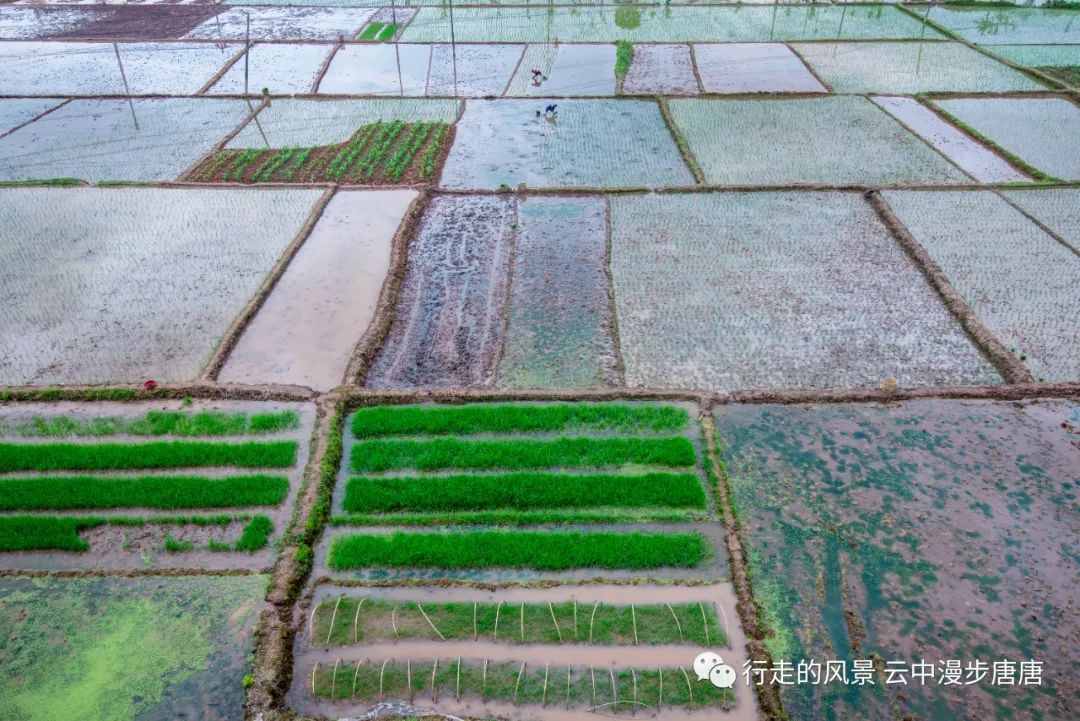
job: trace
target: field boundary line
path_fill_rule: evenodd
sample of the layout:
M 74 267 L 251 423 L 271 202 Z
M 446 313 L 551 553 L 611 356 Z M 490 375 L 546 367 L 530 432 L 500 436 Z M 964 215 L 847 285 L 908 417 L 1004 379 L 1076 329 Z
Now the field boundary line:
M 701 77 L 696 56 L 696 52 L 694 44 L 689 42 L 684 44 L 688 47 L 691 64 L 691 68 L 697 84 L 698 93 L 695 95 L 700 96 L 705 94 L 705 90 L 704 83 Z
M 1063 237 L 1015 202 L 1009 197 L 999 188 L 990 189 L 1009 205 L 1020 213 L 1037 227 L 1073 253 L 1080 256 L 1080 248 L 1075 247 Z
M 1029 383 L 1034 381 L 1032 374 L 1006 347 L 998 338 L 978 317 L 969 303 L 955 288 L 943 270 L 931 257 L 925 248 L 896 215 L 886 200 L 878 191 L 867 194 L 867 199 L 893 237 L 916 265 L 976 346 L 998 370 L 1008 383 Z
M 837 95 L 832 85 L 826 82 L 812 66 L 809 61 L 798 52 L 792 43 L 802 41 L 783 41 L 782 43 L 800 62 L 805 68 L 826 90 L 826 95 Z M 825 94 L 819 93 L 815 93 L 819 97 Z M 837 39 L 838 43 L 846 42 Z
M 385 343 L 391 330 L 408 270 L 408 251 L 412 239 L 417 232 L 431 200 L 432 194 L 429 189 L 422 189 L 409 205 L 391 241 L 391 253 L 387 272 L 382 284 L 373 316 L 366 329 L 354 348 L 346 367 L 342 384 L 362 386 L 373 362 Z
M 49 108 L 26 121 L 15 126 L 4 132 L 0 132 L 0 138 L 2 138 L 12 134 L 24 127 L 36 121 L 58 109 L 72 102 L 72 98 L 67 98 L 53 107 Z
M 330 188 L 324 192 L 311 209 L 306 220 L 297 232 L 294 238 L 284 250 L 254 294 L 237 316 L 222 337 L 201 375 L 200 380 L 211 381 L 215 380 L 247 326 L 254 318 L 284 273 L 294 257 L 311 234 L 333 196 L 336 192 L 336 188 Z
M 704 174 L 692 152 L 687 141 L 677 126 L 670 112 L 667 99 L 661 96 L 656 96 L 654 100 L 657 104 L 666 126 L 694 180 L 697 185 L 704 185 L 706 181 Z
M 318 88 L 327 73 L 332 62 L 345 43 L 343 36 L 326 57 L 315 77 L 313 83 L 310 87 L 310 93 L 313 95 L 318 95 Z
M 612 267 L 613 249 L 613 235 L 610 200 L 609 195 L 603 195 L 606 228 L 604 268 L 607 285 L 607 293 L 611 318 L 610 329 L 616 365 L 616 378 L 620 386 L 625 386 L 625 363 L 622 351 L 618 319 Z
M 208 91 L 239 61 L 247 50 L 242 48 L 227 60 L 223 66 L 194 94 L 197 96 L 205 96 Z
M 188 177 L 201 165 L 214 155 L 223 150 L 225 145 L 239 134 L 269 103 L 269 98 L 263 98 L 258 107 L 252 107 L 250 99 L 246 99 L 250 112 L 246 117 L 240 120 L 236 127 L 228 133 L 203 154 L 199 156 L 193 164 L 178 175 L 179 182 Z

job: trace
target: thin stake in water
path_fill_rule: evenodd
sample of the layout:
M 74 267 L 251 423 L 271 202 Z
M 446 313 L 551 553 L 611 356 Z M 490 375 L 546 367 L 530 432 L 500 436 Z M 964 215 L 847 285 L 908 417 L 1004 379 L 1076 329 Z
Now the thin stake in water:
M 115 54 L 118 64 L 121 77 L 123 83 L 134 125 L 136 130 L 139 130 L 139 127 L 132 100 L 128 83 L 119 52 L 117 43 L 114 42 L 113 45 Z

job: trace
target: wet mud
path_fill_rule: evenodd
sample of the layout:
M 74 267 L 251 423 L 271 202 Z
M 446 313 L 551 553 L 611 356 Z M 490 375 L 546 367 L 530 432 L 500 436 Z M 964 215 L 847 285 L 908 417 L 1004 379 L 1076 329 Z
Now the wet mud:
M 126 5 L 94 8 L 86 19 L 76 27 L 48 34 L 41 37 L 52 39 L 84 39 L 105 40 L 137 38 L 143 40 L 159 40 L 180 38 L 202 23 L 213 18 L 224 10 L 226 6 L 209 4 L 203 5 L 163 5 Z M 51 8 L 41 11 L 49 12 Z
M 389 336 L 367 377 L 368 388 L 462 388 L 491 386 L 495 378 L 505 325 L 504 316 L 511 259 L 514 249 L 515 202 L 509 197 L 446 196 L 435 198 L 426 211 L 418 234 L 409 245 L 409 264 Z

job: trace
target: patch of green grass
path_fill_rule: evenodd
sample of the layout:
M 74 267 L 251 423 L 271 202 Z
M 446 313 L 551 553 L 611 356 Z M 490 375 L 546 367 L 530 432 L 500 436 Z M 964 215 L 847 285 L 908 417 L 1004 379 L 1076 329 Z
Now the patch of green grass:
M 112 443 L 90 444 L 48 443 L 20 444 L 0 443 L 0 472 L 78 470 L 126 470 L 197 467 L 218 467 L 280 468 L 293 466 L 296 462 L 298 444 L 294 441 L 227 443 L 211 442 L 155 441 L 141 444 L 120 444 Z
M 632 61 L 634 52 L 634 47 L 632 42 L 625 40 L 619 40 L 616 46 L 616 53 L 615 74 L 617 78 L 625 75 L 628 71 Z
M 50 476 L 30 478 L 0 478 L 0 511 L 134 508 L 181 509 L 238 507 L 280 504 L 288 493 L 288 479 L 283 476 L 253 475 L 218 478 L 183 476 L 110 477 L 98 476 Z
M 90 546 L 78 536 L 79 530 L 101 524 L 100 520 L 84 518 L 24 516 L 0 517 L 0 552 L 43 550 L 87 551 Z
M 706 498 L 701 482 L 694 474 L 653 473 L 638 475 L 599 474 L 581 475 L 542 473 L 512 473 L 491 475 L 460 475 L 441 477 L 357 477 L 348 479 L 343 506 L 347 512 L 459 511 L 497 509 L 534 509 L 615 507 L 636 508 L 706 508 Z
M 30 437 L 106 436 L 119 435 L 152 436 L 172 435 L 179 436 L 213 436 L 270 434 L 299 428 L 299 417 L 296 411 L 285 411 L 248 414 L 204 411 L 193 414 L 181 411 L 151 411 L 139 418 L 101 417 L 85 420 L 62 415 L 56 416 L 37 416 L 25 421 L 0 423 L 0 435 Z
M 267 543 L 269 537 L 273 530 L 273 524 L 267 516 L 258 515 L 253 517 L 243 529 L 241 536 L 234 545 L 234 550 L 239 551 L 253 552 L 262 549 Z
M 164 550 L 171 553 L 191 551 L 195 549 L 195 545 L 194 542 L 175 539 L 171 536 L 167 536 L 164 540 Z
M 361 34 L 360 34 L 358 39 L 363 40 L 375 40 L 384 27 L 384 23 L 371 22 L 366 26 Z
M 409 469 L 424 471 L 447 469 L 509 470 L 526 469 L 593 467 L 622 467 L 628 465 L 679 467 L 693 466 L 696 460 L 693 446 L 687 438 L 678 436 L 657 438 L 606 438 L 566 437 L 551 439 L 460 440 L 451 438 L 416 440 L 379 439 L 358 441 L 353 445 L 350 457 L 350 467 L 353 472 L 364 473 Z M 0 469 L 3 457 L 0 445 Z
M 152 391 L 141 391 L 130 388 L 99 388 L 76 390 L 61 388 L 44 388 L 42 389 L 25 389 L 0 391 L 0 402 L 7 402 L 15 400 L 28 401 L 57 401 L 61 400 L 90 401 L 125 401 L 134 400 L 140 397 L 156 397 L 160 393 Z
M 398 26 L 392 23 L 385 23 L 378 35 L 378 40 L 383 41 L 392 40 L 396 34 Z
M 318 644 L 343 645 L 403 639 L 439 639 L 432 626 L 448 641 L 478 638 L 500 642 L 534 644 L 589 643 L 608 645 L 657 644 L 690 644 L 706 647 L 728 643 L 712 603 L 707 603 L 624 605 L 564 602 L 515 604 L 501 603 L 440 602 L 422 603 L 344 596 L 324 600 L 315 608 L 313 638 Z
M 689 419 L 685 409 L 673 406 L 641 404 L 593 403 L 564 403 L 542 404 L 512 403 L 508 404 L 474 404 L 455 406 L 377 406 L 361 408 L 355 411 L 352 422 L 352 431 L 355 438 L 402 435 L 459 435 L 479 433 L 552 432 L 575 430 L 658 433 L 679 431 L 687 427 Z
M 453 696 L 526 705 L 570 707 L 598 707 L 628 715 L 631 709 L 642 711 L 635 705 L 656 706 L 662 701 L 664 707 L 702 708 L 709 707 L 728 709 L 734 706 L 735 698 L 731 689 L 720 689 L 708 683 L 698 683 L 692 671 L 680 668 L 645 668 L 613 670 L 584 666 L 541 665 L 533 666 L 504 662 L 480 663 L 447 658 L 437 661 L 419 661 L 382 664 L 328 664 L 315 672 L 314 693 L 317 697 L 372 700 L 386 696 L 407 698 L 437 695 Z
M 13 180 L 6 180 L 0 181 L 0 187 L 37 186 L 70 186 L 79 185 L 84 182 L 77 178 L 61 177 L 63 178 L 41 179 Z
M 492 530 L 453 532 L 395 532 L 388 534 L 357 534 L 337 536 L 331 544 L 327 563 L 334 571 L 376 567 L 461 569 L 470 568 L 527 568 L 552 571 L 577 568 L 644 569 L 667 567 L 696 567 L 709 556 L 707 540 L 699 533 L 602 532 Z

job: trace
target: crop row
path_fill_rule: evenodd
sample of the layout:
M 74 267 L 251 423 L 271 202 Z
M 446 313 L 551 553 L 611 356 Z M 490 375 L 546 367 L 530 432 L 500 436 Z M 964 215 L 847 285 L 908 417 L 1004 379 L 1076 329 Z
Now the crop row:
M 51 437 L 132 435 L 137 436 L 212 436 L 268 434 L 292 430 L 299 428 L 299 417 L 295 411 L 270 412 L 249 414 L 208 411 L 189 413 L 178 411 L 150 411 L 140 418 L 98 417 L 85 420 L 62 415 L 52 416 L 36 416 L 28 420 L 15 422 L 0 422 L 0 436 Z
M 709 557 L 708 543 L 701 533 L 606 532 L 477 530 L 453 532 L 396 532 L 384 534 L 349 534 L 335 537 L 330 544 L 328 564 L 334 571 L 381 567 L 462 569 L 471 568 L 526 568 L 551 571 L 579 568 L 630 569 L 651 569 L 665 567 L 693 568 L 699 565 Z
M 358 441 L 353 446 L 350 456 L 350 469 L 357 473 L 410 469 L 425 471 L 448 469 L 528 469 L 590 467 L 622 467 L 628 464 L 675 467 L 691 467 L 696 459 L 694 447 L 686 437 L 677 436 L 656 438 L 610 438 L 564 437 L 549 439 L 460 440 L 453 438 L 438 438 L 419 440 L 379 439 Z
M 24 444 L 0 443 L 0 473 L 8 472 L 77 470 L 129 470 L 167 468 L 208 467 L 284 468 L 296 465 L 298 445 L 295 441 L 250 442 L 239 443 L 155 441 L 141 444 L 101 443 L 97 444 L 44 443 Z
M 397 435 L 457 435 L 477 433 L 550 432 L 577 430 L 632 432 L 674 432 L 684 429 L 688 423 L 688 415 L 684 409 L 672 406 L 641 404 L 593 404 L 581 403 L 515 404 L 484 404 L 453 406 L 377 406 L 358 409 L 352 418 L 352 434 L 357 438 Z
M 313 617 L 312 642 L 322 645 L 343 645 L 405 639 L 478 640 L 519 644 L 587 643 L 604 645 L 663 644 L 725 645 L 728 639 L 719 626 L 715 607 L 702 603 L 637 605 L 579 604 L 573 601 L 547 604 L 529 603 L 516 604 L 465 602 L 420 603 L 344 596 L 318 604 Z
M 604 709 L 613 715 L 618 707 L 625 711 L 667 707 L 707 707 L 730 708 L 734 703 L 733 691 L 692 681 L 693 674 L 682 668 L 644 668 L 615 670 L 611 668 L 563 665 L 528 666 L 524 663 L 462 661 L 458 658 L 424 662 L 336 664 L 316 668 L 310 681 L 314 695 L 325 698 L 374 700 L 389 697 L 424 697 L 436 701 L 440 695 L 446 698 L 478 698 L 482 700 L 546 706 L 585 706 Z
M 392 23 L 384 23 L 372 22 L 367 25 L 359 37 L 360 40 L 371 40 L 384 41 L 393 39 L 398 26 Z
M 606 474 L 579 475 L 525 472 L 487 475 L 457 475 L 438 477 L 353 477 L 347 481 L 343 505 L 346 512 L 361 513 L 389 512 L 468 511 L 499 509 L 532 510 L 540 509 L 619 508 L 676 508 L 705 509 L 706 499 L 701 480 L 694 474 L 651 473 L 636 475 Z
M 0 511 L 133 508 L 184 509 L 237 507 L 281 504 L 287 495 L 289 482 L 285 476 L 254 475 L 217 478 L 194 476 L 105 477 L 101 476 L 50 476 L 26 478 L 0 478 Z
M 224 525 L 242 518 L 222 515 L 213 516 L 136 518 L 132 517 L 55 517 L 33 516 L 0 516 L 0 552 L 48 550 L 87 551 L 90 545 L 80 537 L 78 532 L 103 525 L 143 526 L 149 524 L 175 524 Z M 242 531 L 241 537 L 233 544 L 212 544 L 208 550 L 255 551 L 264 547 L 273 528 L 272 523 L 266 516 L 255 516 L 250 519 Z M 166 542 L 165 551 L 190 550 L 190 545 Z

